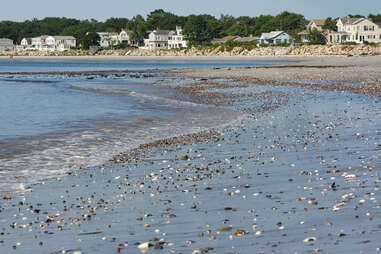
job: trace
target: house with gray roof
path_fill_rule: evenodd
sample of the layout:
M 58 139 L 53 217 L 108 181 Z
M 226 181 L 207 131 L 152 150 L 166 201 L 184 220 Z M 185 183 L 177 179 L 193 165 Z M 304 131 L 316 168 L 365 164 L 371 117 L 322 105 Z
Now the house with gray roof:
M 291 43 L 292 39 L 292 37 L 284 31 L 271 31 L 273 32 L 266 33 L 262 33 L 258 41 L 258 44 L 275 45 L 285 43 Z
M 13 40 L 6 38 L 0 38 L 0 51 L 9 50 L 13 50 L 14 48 Z
M 170 36 L 170 30 L 160 30 L 158 27 L 157 29 L 149 33 L 148 38 L 146 39 L 144 39 L 144 48 L 147 49 L 151 50 L 160 49 L 167 49 L 168 47 L 168 43 Z
M 381 24 L 373 22 L 372 20 L 365 18 L 353 18 L 346 16 L 348 17 L 339 18 L 337 21 L 337 32 L 332 32 L 328 34 L 328 42 L 332 44 L 337 43 L 353 42 L 358 43 L 372 42 L 375 43 L 381 43 Z

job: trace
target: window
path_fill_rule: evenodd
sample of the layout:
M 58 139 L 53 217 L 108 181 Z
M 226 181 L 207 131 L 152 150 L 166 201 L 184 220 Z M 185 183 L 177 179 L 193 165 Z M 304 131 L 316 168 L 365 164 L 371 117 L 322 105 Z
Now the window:
M 365 25 L 364 27 L 364 31 L 368 31 L 368 26 Z
M 369 26 L 369 31 L 374 31 L 374 26 Z

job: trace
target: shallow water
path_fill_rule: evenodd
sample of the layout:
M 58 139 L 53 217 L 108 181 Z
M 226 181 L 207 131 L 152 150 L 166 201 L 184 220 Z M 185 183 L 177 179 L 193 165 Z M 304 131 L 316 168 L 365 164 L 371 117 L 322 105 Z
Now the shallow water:
M 0 72 L 23 72 L 23 74 L 0 74 L 0 192 L 22 191 L 43 179 L 57 177 L 71 171 L 102 164 L 113 156 L 144 143 L 159 139 L 185 134 L 228 124 L 240 117 L 240 113 L 234 113 L 229 110 L 182 101 L 169 86 L 185 81 L 172 78 L 160 77 L 159 73 L 149 73 L 149 69 L 220 67 L 261 65 L 265 63 L 253 62 L 121 62 L 51 61 L 0 61 Z M 125 75 L 104 72 L 100 75 L 66 75 L 63 71 L 114 70 L 117 69 L 129 69 L 140 70 L 139 73 L 129 72 Z M 46 74 L 33 74 L 36 72 L 43 72 Z
M 46 60 L 42 61 L 36 60 L 37 61 L 7 60 L 0 60 L 0 72 L 42 72 L 73 71 L 84 71 L 107 70 L 136 70 L 159 69 L 169 69 L 200 68 L 212 68 L 235 67 L 257 66 L 277 64 L 279 62 L 274 62 L 268 61 L 264 62 L 246 61 L 167 61 L 169 62 L 158 61 L 84 61 L 76 60 L 78 61 L 64 61 Z
M 380 99 L 351 93 L 311 90 L 289 87 L 254 86 L 237 89 L 239 93 L 272 91 L 278 98 L 267 96 L 241 100 L 231 107 L 236 110 L 244 110 L 250 114 L 248 118 L 226 129 L 223 137 L 212 139 L 204 143 L 153 149 L 140 156 L 140 163 L 120 164 L 109 164 L 84 171 L 79 171 L 73 175 L 36 186 L 33 193 L 3 201 L 1 206 L 0 221 L 4 226 L 0 251 L 22 253 L 29 251 L 52 253 L 72 252 L 77 249 L 87 253 L 116 253 L 116 248 L 121 247 L 121 253 L 158 253 L 154 247 L 141 251 L 136 244 L 149 241 L 154 245 L 158 240 L 167 243 L 162 251 L 166 253 L 188 253 L 205 248 L 213 248 L 212 253 L 301 253 L 378 253 L 380 246 L 380 174 L 381 114 Z M 312 242 L 303 242 L 309 237 L 317 237 Z M 190 160 L 178 160 L 186 154 Z M 334 205 L 343 203 L 338 209 L 334 211 Z M 238 230 L 244 231 L 243 235 L 234 234 Z M 224 227 L 232 227 L 226 231 L 218 230 Z M 33 213 L 33 209 L 40 209 L 39 213 Z M 229 94 L 235 90 L 224 90 Z M 262 110 L 264 106 L 273 110 Z M 353 173 L 356 177 L 345 177 Z M 316 200 L 316 206 L 309 203 Z M 53 219 L 47 223 L 47 216 Z

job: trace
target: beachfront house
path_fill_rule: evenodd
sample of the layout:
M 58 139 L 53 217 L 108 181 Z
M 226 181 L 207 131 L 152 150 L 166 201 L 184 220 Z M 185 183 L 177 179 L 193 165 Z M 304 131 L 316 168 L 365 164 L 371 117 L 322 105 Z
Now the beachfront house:
M 35 37 L 31 38 L 31 47 L 34 49 L 43 51 L 48 49 L 48 47 L 46 43 L 46 38 L 50 37 L 47 35 L 41 35 L 43 36 Z
M 306 27 L 306 30 L 303 31 L 297 34 L 300 36 L 301 42 L 306 43 L 310 42 L 309 36 L 310 32 L 311 31 L 316 29 L 319 32 L 323 32 L 323 27 L 325 23 L 325 19 L 314 19 L 310 21 Z
M 120 38 L 118 33 L 112 32 L 98 32 L 97 34 L 99 35 L 100 39 L 99 45 L 103 48 L 107 48 L 113 46 L 119 45 L 120 41 Z
M 23 38 L 20 43 L 20 48 L 23 50 L 29 50 L 33 49 L 32 40 L 32 38 Z
M 119 34 L 119 42 L 122 43 L 126 44 L 131 45 L 133 44 L 131 38 L 132 31 L 131 31 L 127 29 L 122 29 L 120 33 Z
M 283 31 L 271 31 L 273 32 L 266 33 L 262 33 L 258 41 L 258 44 L 272 45 L 276 45 L 286 43 L 291 43 L 292 39 L 290 35 Z
M 337 20 L 337 32 L 331 32 L 327 35 L 328 43 L 332 44 L 349 42 L 362 43 L 368 42 L 379 43 L 381 42 L 381 23 L 373 22 L 372 20 L 365 18 L 358 18 L 344 17 Z
M 151 50 L 160 49 L 167 49 L 168 47 L 168 45 L 170 34 L 171 31 L 167 30 L 160 30 L 158 27 L 157 29 L 149 33 L 148 38 L 146 39 L 144 39 L 144 48 L 147 49 Z
M 187 42 L 184 38 L 183 34 L 182 33 L 182 29 L 180 26 L 176 26 L 176 31 L 170 31 L 169 34 L 168 43 L 168 47 L 169 49 L 178 48 L 183 48 L 187 47 Z
M 0 51 L 9 50 L 13 50 L 14 48 L 13 40 L 6 38 L 0 38 Z
M 30 50 L 51 51 L 65 51 L 76 47 L 76 38 L 75 38 L 71 36 L 56 36 L 42 35 L 42 36 L 30 38 L 25 38 L 21 41 L 20 45 L 23 50 Z
M 45 41 L 47 46 L 48 50 L 57 51 L 64 51 L 69 50 L 76 47 L 76 40 L 74 37 L 70 36 L 48 36 Z

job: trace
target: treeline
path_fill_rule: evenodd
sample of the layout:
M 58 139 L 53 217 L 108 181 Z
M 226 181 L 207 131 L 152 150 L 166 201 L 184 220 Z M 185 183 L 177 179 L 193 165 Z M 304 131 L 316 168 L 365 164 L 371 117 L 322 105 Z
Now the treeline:
M 242 16 L 238 17 L 234 17 L 230 15 L 222 15 L 217 18 L 211 15 L 199 15 L 179 16 L 169 12 L 160 9 L 151 12 L 145 19 L 142 15 L 138 15 L 130 19 L 124 18 L 111 18 L 103 22 L 98 21 L 93 19 L 89 20 L 81 20 L 66 18 L 58 18 L 52 17 L 39 20 L 35 19 L 22 22 L 4 21 L 0 22 L 0 37 L 9 38 L 18 43 L 25 37 L 34 37 L 46 34 L 51 35 L 67 35 L 74 36 L 79 42 L 85 36 L 87 32 L 119 32 L 123 28 L 127 28 L 132 31 L 132 39 L 142 39 L 145 35 L 147 31 L 159 28 L 165 30 L 174 30 L 178 24 L 183 27 L 183 32 L 187 39 L 195 44 L 205 44 L 209 42 L 214 38 L 220 38 L 228 35 L 249 36 L 249 35 L 258 36 L 263 32 L 267 32 L 275 30 L 283 30 L 295 37 L 299 31 L 304 30 L 308 21 L 303 15 L 289 12 L 283 12 L 276 16 L 268 15 L 263 15 L 256 17 Z M 381 15 L 368 15 L 376 22 L 381 22 Z M 358 15 L 351 15 L 354 17 L 363 17 Z M 336 24 L 332 21 L 332 25 Z

